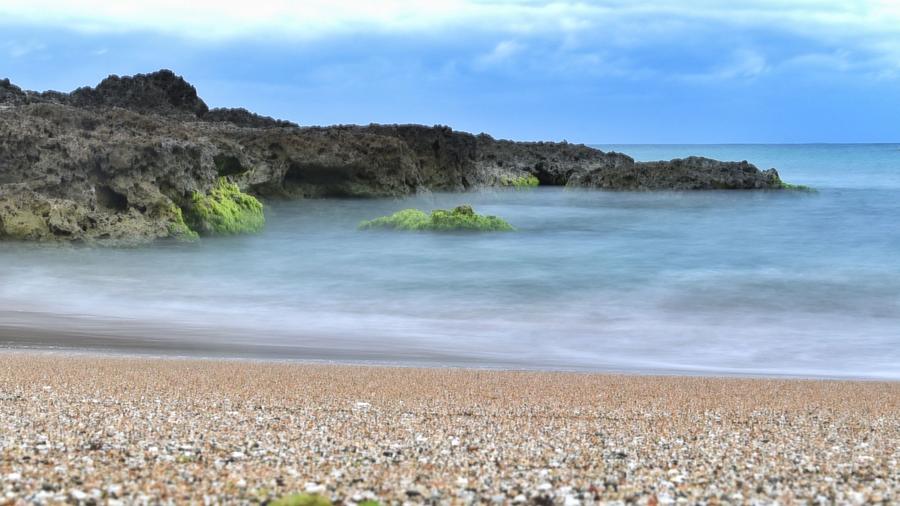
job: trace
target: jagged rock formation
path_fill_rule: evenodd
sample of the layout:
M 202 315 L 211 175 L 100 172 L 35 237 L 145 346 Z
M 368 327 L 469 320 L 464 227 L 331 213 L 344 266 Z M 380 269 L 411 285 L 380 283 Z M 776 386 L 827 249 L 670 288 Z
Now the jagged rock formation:
M 275 119 L 267 116 L 263 116 L 249 111 L 243 108 L 212 108 L 202 115 L 201 119 L 208 122 L 225 122 L 234 124 L 240 126 L 255 128 L 280 127 L 297 127 L 297 124 L 289 121 Z
M 691 157 L 663 162 L 653 162 L 637 163 L 624 155 L 614 163 L 574 174 L 566 181 L 569 185 L 591 188 L 625 190 L 706 190 L 737 189 L 780 189 L 782 184 L 775 169 L 761 171 L 748 162 L 724 162 L 702 157 Z
M 71 93 L 23 91 L 7 80 L 0 81 L 0 237 L 33 240 L 104 241 L 115 243 L 139 243 L 185 233 L 181 210 L 189 210 L 194 193 L 206 194 L 224 176 L 245 191 L 264 198 L 396 196 L 423 191 L 458 191 L 497 186 L 534 175 L 543 185 L 562 185 L 620 190 L 701 189 L 777 189 L 783 186 L 774 169 L 762 172 L 746 162 L 723 162 L 699 158 L 640 164 L 626 155 L 565 143 L 519 143 L 453 131 L 449 128 L 401 125 L 306 127 L 257 115 L 243 109 L 209 109 L 189 83 L 169 70 L 150 74 L 107 78 L 95 88 L 79 88 Z
M 192 115 L 201 117 L 209 111 L 208 107 L 198 96 L 195 88 L 182 78 L 167 70 L 148 74 L 139 74 L 132 77 L 110 76 L 102 81 L 96 88 L 86 87 L 78 88 L 68 95 L 68 102 L 78 107 L 120 107 L 143 113 L 151 113 L 167 115 Z
M 10 107 L 23 104 L 27 101 L 27 97 L 21 88 L 11 83 L 9 79 L 8 78 L 0 80 L 0 106 Z

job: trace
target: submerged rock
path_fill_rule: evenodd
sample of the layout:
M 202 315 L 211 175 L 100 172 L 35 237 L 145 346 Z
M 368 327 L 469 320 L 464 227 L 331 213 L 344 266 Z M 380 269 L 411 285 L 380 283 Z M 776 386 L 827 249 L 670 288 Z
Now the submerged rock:
M 619 190 L 712 189 L 788 189 L 774 169 L 763 171 L 746 162 L 722 162 L 701 158 L 639 164 L 626 155 L 563 142 L 520 143 L 454 131 L 446 126 L 392 125 L 301 127 L 239 109 L 209 109 L 192 85 L 169 70 L 127 77 L 110 76 L 94 88 L 80 88 L 70 93 L 23 91 L 7 79 L 0 81 L 0 239 L 138 243 L 169 237 L 190 238 L 193 232 L 221 233 L 221 222 L 195 219 L 196 195 L 208 196 L 220 190 L 222 178 L 240 192 L 263 198 L 358 197 L 402 196 L 424 191 L 463 191 L 489 187 L 551 185 Z M 236 229 L 256 230 L 256 216 Z
M 514 229 L 509 223 L 495 216 L 484 216 L 476 214 L 470 205 L 462 205 L 450 210 L 434 210 L 429 214 L 417 209 L 408 209 L 397 212 L 392 215 L 362 222 L 359 226 L 360 230 L 375 229 L 387 229 L 411 231 L 455 232 L 459 231 L 472 232 L 486 232 L 513 231 Z

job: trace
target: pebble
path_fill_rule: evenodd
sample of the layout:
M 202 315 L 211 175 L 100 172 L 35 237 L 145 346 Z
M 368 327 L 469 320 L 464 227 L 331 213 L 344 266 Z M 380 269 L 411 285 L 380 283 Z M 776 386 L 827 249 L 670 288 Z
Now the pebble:
M 900 503 L 896 442 L 900 440 L 900 383 L 870 382 L 620 376 L 613 375 L 344 366 L 237 361 L 148 359 L 0 352 L 0 503 L 197 504 L 262 504 L 284 495 L 305 492 L 323 495 L 338 504 L 377 500 L 383 504 L 536 503 L 569 506 L 600 504 L 833 504 Z

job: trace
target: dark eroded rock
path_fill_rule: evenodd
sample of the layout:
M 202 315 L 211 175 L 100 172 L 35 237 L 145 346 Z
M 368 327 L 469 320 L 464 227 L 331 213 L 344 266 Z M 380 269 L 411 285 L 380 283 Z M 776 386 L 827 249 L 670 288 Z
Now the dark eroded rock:
M 589 170 L 574 174 L 568 179 L 567 185 L 591 188 L 621 190 L 710 190 L 733 189 L 779 189 L 781 184 L 778 174 L 773 168 L 762 172 L 749 162 L 726 162 L 700 157 L 689 157 L 667 161 L 637 163 L 630 159 L 621 163 L 595 167 Z
M 282 127 L 299 127 L 296 123 L 288 121 L 275 119 L 267 116 L 263 116 L 249 111 L 243 108 L 214 108 L 202 115 L 202 120 L 210 122 L 225 122 L 234 124 L 242 127 L 259 128 Z
M 119 107 L 143 113 L 152 113 L 172 115 L 186 114 L 200 117 L 208 111 L 208 107 L 198 96 L 195 88 L 170 70 L 162 70 L 154 73 L 122 77 L 113 75 L 106 78 L 96 88 L 86 87 L 78 88 L 70 94 L 69 104 L 82 107 Z
M 0 80 L 0 106 L 9 106 L 20 105 L 26 102 L 27 98 L 26 94 L 17 86 L 11 83 L 9 79 L 5 77 L 5 79 Z
M 209 109 L 191 85 L 171 71 L 162 71 L 130 77 L 110 76 L 94 88 L 80 88 L 71 93 L 23 91 L 7 80 L 0 81 L 0 237 L 28 240 L 139 243 L 165 237 L 189 237 L 198 231 L 189 229 L 189 213 L 198 196 L 209 196 L 224 178 L 244 192 L 268 198 L 400 196 L 423 191 L 463 191 L 482 188 L 539 184 L 620 190 L 777 189 L 785 187 L 774 170 L 760 171 L 747 162 L 723 162 L 695 157 L 665 162 L 638 163 L 628 156 L 568 143 L 520 143 L 454 131 L 445 126 L 391 125 L 301 127 L 239 109 Z

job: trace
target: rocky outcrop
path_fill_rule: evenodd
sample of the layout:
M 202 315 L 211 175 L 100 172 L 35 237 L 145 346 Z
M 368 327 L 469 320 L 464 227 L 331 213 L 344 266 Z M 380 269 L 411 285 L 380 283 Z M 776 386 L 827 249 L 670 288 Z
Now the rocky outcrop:
M 70 94 L 68 102 L 75 106 L 86 107 L 119 107 L 143 113 L 152 113 L 170 115 L 181 115 L 201 117 L 208 112 L 208 107 L 198 96 L 195 88 L 168 69 L 150 74 L 140 74 L 130 77 L 108 76 L 96 88 L 86 87 L 78 88 Z
M 650 190 L 706 190 L 739 189 L 780 189 L 782 184 L 776 169 L 761 171 L 748 162 L 726 162 L 700 157 L 691 157 L 663 162 L 636 163 L 628 157 L 623 156 L 617 163 L 595 167 L 572 175 L 566 183 L 571 186 L 604 189 L 645 191 Z
M 81 87 L 67 94 L 55 91 L 35 92 L 25 92 L 10 82 L 8 78 L 0 81 L 0 106 L 22 105 L 28 103 L 46 103 L 92 109 L 105 108 L 121 108 L 144 114 L 162 115 L 189 121 L 223 122 L 249 128 L 298 127 L 295 123 L 256 114 L 242 108 L 218 108 L 210 109 L 198 95 L 195 87 L 169 70 L 161 70 L 153 73 L 122 77 L 110 75 L 95 87 Z
M 440 126 L 394 125 L 303 127 L 237 109 L 209 109 L 189 83 L 169 70 L 130 77 L 109 77 L 94 88 L 80 88 L 71 93 L 23 91 L 7 80 L 0 81 L 0 237 L 33 240 L 53 240 L 122 243 L 139 243 L 165 237 L 192 235 L 182 217 L 199 195 L 208 195 L 223 177 L 245 192 L 264 198 L 399 196 L 424 191 L 459 191 L 529 182 L 617 190 L 704 189 L 774 189 L 783 187 L 774 169 L 762 172 L 746 162 L 721 162 L 699 158 L 640 164 L 626 155 L 565 143 L 519 143 L 464 133 Z
M 573 179 L 577 175 L 600 169 L 634 164 L 634 160 L 628 156 L 613 152 L 605 152 L 579 144 L 538 142 L 528 143 L 495 140 L 487 135 L 483 134 L 478 137 L 478 158 L 477 163 L 482 173 L 491 174 L 507 171 L 517 172 L 524 171 L 536 176 L 542 185 L 550 185 L 561 186 L 565 185 L 578 186 Z
M 296 123 L 288 121 L 275 119 L 267 116 L 263 116 L 249 111 L 243 108 L 214 108 L 202 115 L 201 120 L 209 122 L 222 122 L 231 123 L 238 126 L 254 128 L 287 127 L 299 127 Z
M 8 78 L 0 80 L 0 107 L 4 106 L 9 107 L 22 104 L 27 101 L 27 97 L 21 88 L 11 83 L 9 79 Z

